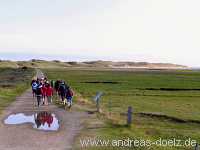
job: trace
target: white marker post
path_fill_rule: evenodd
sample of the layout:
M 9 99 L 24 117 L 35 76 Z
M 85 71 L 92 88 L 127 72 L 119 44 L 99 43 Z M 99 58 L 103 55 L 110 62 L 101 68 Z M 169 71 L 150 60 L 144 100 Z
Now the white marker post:
M 97 92 L 96 97 L 95 95 L 94 100 L 96 103 L 97 112 L 100 112 L 100 99 L 103 94 L 103 92 Z

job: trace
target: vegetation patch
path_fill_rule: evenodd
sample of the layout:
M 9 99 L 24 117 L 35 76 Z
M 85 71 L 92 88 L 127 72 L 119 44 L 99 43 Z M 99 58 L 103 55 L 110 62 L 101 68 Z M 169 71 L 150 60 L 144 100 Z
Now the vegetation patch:
M 2 110 L 15 100 L 15 97 L 19 95 L 23 92 L 28 88 L 30 87 L 30 81 L 33 76 L 35 72 L 34 69 L 26 68 L 27 69 L 19 68 L 1 68 L 0 71 L 0 107 L 0 111 Z

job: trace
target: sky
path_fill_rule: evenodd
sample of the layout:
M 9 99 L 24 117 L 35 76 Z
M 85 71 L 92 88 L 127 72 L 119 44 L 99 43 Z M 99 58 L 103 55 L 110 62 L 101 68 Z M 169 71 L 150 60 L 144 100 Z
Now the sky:
M 83 60 L 100 60 L 127 61 L 138 61 L 157 62 L 181 64 L 196 67 L 200 67 L 200 51 L 200 8 L 200 0 L 41 0 L 0 0 L 0 59 L 25 60 L 33 58 L 53 59 L 82 61 Z

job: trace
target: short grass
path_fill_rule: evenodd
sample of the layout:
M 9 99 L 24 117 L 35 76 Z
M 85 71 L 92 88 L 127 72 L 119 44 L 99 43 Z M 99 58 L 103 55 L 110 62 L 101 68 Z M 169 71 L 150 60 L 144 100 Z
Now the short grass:
M 34 74 L 34 69 L 26 69 L 24 70 L 20 68 L 16 69 L 12 68 L 1 68 L 0 71 L 0 112 L 12 102 L 16 99 L 14 98 L 19 95 L 23 92 L 28 88 L 30 87 L 30 83 L 31 79 Z
M 101 109 L 105 112 L 104 116 L 106 124 L 104 128 L 90 131 L 91 130 L 86 130 L 82 137 L 97 136 L 107 139 L 119 139 L 127 137 L 134 139 L 144 139 L 155 140 L 159 138 L 167 139 L 174 138 L 185 140 L 189 138 L 194 139 L 200 142 L 200 124 L 198 123 L 200 120 L 200 72 L 196 71 L 184 71 L 180 70 L 176 71 L 134 71 L 94 70 L 58 69 L 46 69 L 45 71 L 50 79 L 64 79 L 76 91 L 86 98 L 92 101 L 92 99 L 99 90 L 105 93 L 101 100 Z M 120 114 L 126 113 L 128 105 L 134 108 L 133 123 L 129 128 L 125 126 L 126 122 L 126 118 Z M 180 149 L 195 149 L 190 147 L 161 147 L 153 146 L 148 149 L 160 149 L 172 150 Z M 139 113 L 152 113 L 167 116 L 167 118 L 159 117 L 159 115 L 156 117 L 141 115 Z M 111 149 L 111 147 L 107 148 L 105 147 L 90 147 L 89 149 Z M 185 123 L 179 122 L 170 118 L 180 119 L 185 121 Z M 111 116 L 106 115 L 111 111 Z M 145 149 L 144 147 L 136 148 L 137 149 Z M 116 148 L 112 147 L 114 149 L 120 149 Z

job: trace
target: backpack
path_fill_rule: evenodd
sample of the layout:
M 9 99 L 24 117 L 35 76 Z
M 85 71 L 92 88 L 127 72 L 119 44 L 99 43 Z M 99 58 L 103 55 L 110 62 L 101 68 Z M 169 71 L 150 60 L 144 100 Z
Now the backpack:
M 66 88 L 64 84 L 61 84 L 59 88 L 60 93 L 61 92 L 64 92 Z

